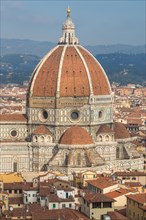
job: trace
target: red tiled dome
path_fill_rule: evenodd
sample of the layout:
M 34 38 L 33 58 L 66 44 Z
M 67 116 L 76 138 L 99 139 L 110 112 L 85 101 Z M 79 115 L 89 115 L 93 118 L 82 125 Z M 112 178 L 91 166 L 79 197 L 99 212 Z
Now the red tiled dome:
M 50 134 L 51 136 L 51 133 L 48 128 L 44 125 L 41 125 L 37 127 L 32 131 L 32 134 L 39 135 L 49 135 Z
M 76 126 L 74 126 L 72 127 L 65 131 L 65 132 L 62 136 L 60 140 L 60 144 L 71 145 L 83 145 L 92 144 L 94 143 L 90 135 L 89 134 L 84 128 Z
M 32 97 L 56 97 L 58 94 L 58 97 L 88 97 L 92 93 L 95 95 L 109 95 L 111 91 L 109 82 L 107 77 L 104 71 L 101 66 L 91 54 L 84 48 L 78 45 L 58 45 L 44 57 L 38 65 L 34 72 L 30 85 L 30 93 Z
M 109 133 L 114 132 L 108 127 L 110 126 L 105 125 L 101 125 L 97 133 L 99 134 L 102 133 Z
M 122 123 L 116 122 L 115 123 L 115 128 L 114 126 L 115 135 L 115 139 L 121 139 L 130 138 L 130 134 L 126 128 Z

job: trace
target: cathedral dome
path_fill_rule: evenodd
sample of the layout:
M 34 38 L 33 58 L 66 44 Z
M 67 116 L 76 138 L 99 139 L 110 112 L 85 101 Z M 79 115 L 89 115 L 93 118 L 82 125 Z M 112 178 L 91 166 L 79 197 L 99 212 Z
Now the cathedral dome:
M 74 126 L 72 127 L 65 131 L 65 132 L 62 136 L 60 140 L 60 144 L 69 145 L 85 145 L 92 144 L 92 145 L 94 144 L 92 139 L 88 132 L 83 128 L 78 126 Z
M 31 96 L 36 97 L 88 97 L 91 95 L 110 95 L 110 85 L 106 75 L 103 69 L 96 59 L 84 48 L 78 45 L 59 45 L 54 48 L 51 52 L 46 55 L 39 64 L 34 72 L 30 87 Z
M 49 52 L 40 62 L 34 71 L 30 84 L 29 93 L 29 97 L 44 97 L 46 98 L 53 97 L 57 98 L 62 97 L 86 97 L 102 95 L 111 95 L 111 90 L 110 85 L 107 77 L 101 65 L 91 53 L 83 47 L 78 44 L 78 40 L 75 36 L 75 27 L 70 17 L 70 8 L 67 11 L 67 17 L 65 22 L 62 28 L 63 33 L 58 45 Z

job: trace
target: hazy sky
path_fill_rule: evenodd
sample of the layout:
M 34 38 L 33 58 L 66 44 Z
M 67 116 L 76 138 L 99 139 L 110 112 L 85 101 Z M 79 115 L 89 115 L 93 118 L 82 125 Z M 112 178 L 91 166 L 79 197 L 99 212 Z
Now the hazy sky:
M 97 0 L 93 1 L 77 0 L 64 1 L 34 0 L 1 0 L 1 37 L 4 38 L 31 39 L 40 41 L 45 40 L 55 42 L 57 43 L 59 38 L 61 35 L 61 27 L 66 17 L 66 10 L 69 4 L 71 11 L 71 17 L 76 26 L 76 35 L 79 39 L 79 42 L 84 45 L 109 44 L 117 44 L 115 43 L 140 45 L 145 44 L 145 36 L 146 16 L 145 12 L 146 2 L 145 0 L 113 0 L 115 1 L 107 0 Z

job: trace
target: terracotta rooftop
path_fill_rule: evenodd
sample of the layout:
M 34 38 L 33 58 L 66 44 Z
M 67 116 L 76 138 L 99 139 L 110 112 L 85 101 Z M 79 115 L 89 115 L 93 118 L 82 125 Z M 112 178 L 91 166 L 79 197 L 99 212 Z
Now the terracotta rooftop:
M 118 177 L 119 176 L 146 176 L 146 173 L 145 172 L 135 171 L 131 171 L 129 172 L 117 172 L 113 173 Z
M 14 182 L 12 183 L 4 183 L 4 189 L 7 190 L 13 190 L 11 189 L 16 190 L 14 189 L 18 190 L 22 190 L 23 186 L 23 183 L 21 182 L 15 182 L 17 183 Z
M 50 134 L 51 136 L 51 133 L 49 129 L 44 125 L 39 125 L 41 126 L 36 127 L 33 131 L 32 133 L 38 135 L 46 135 Z
M 108 127 L 110 126 L 105 125 L 101 125 L 98 131 L 98 133 L 109 133 L 114 132 Z
M 59 185 L 60 187 L 60 184 L 64 184 L 64 183 L 68 186 L 71 184 L 67 181 L 62 179 L 56 178 L 52 178 L 54 179 L 47 179 L 46 181 L 38 183 L 42 186 L 48 186 L 56 184 L 55 185 L 55 186 Z
M 49 203 L 54 202 L 72 202 L 75 200 L 71 197 L 70 199 L 70 197 L 68 198 L 62 199 L 64 198 L 60 198 L 55 194 L 52 193 L 48 195 L 48 199 Z
M 56 220 L 60 219 L 67 220 L 80 220 L 78 219 L 85 220 L 90 220 L 89 218 L 80 212 L 76 210 L 67 208 L 65 208 L 63 209 L 46 210 L 44 212 L 43 210 L 40 212 L 36 212 L 36 211 L 32 213 L 32 219 L 35 220 Z
M 102 68 L 98 62 L 91 56 L 89 52 L 85 51 L 85 50 L 82 46 L 82 49 L 79 45 L 78 48 L 84 59 L 86 63 L 89 70 L 89 71 L 91 78 L 93 89 L 94 95 L 106 95 L 110 94 L 110 88 L 108 84 L 108 79 L 107 79 L 103 69 Z
M 26 122 L 27 120 L 27 119 L 26 115 L 22 114 L 0 114 L 0 119 L 1 123 L 3 121 L 7 121 L 11 122 L 9 121 L 16 122 L 14 121 L 20 122 L 18 121 L 22 122 Z
M 22 174 L 16 173 L 8 173 L 6 174 L 0 174 L 0 181 L 3 181 L 5 183 L 11 183 L 16 182 L 14 183 L 19 182 L 24 182 L 24 180 L 22 176 L 20 175 Z
M 141 209 L 145 211 L 146 211 L 146 205 L 144 205 L 140 206 Z
M 121 188 L 117 189 L 111 192 L 107 193 L 106 192 L 106 196 L 107 196 L 111 198 L 116 198 L 120 196 L 125 195 L 134 191 L 135 190 L 130 189 L 132 190 L 128 189 L 125 188 L 124 190 L 124 188 Z
M 115 121 L 114 127 L 115 135 L 115 139 L 121 139 L 130 138 L 130 134 L 126 128 L 122 123 L 116 122 Z
M 9 204 L 14 204 L 12 205 L 17 204 L 15 205 L 21 204 L 25 204 L 23 202 L 23 198 L 21 197 L 9 197 Z
M 100 189 L 103 189 L 117 184 L 115 180 L 114 182 L 111 178 L 107 177 L 99 177 L 98 179 L 90 180 L 87 181 L 87 183 L 91 185 Z
M 137 194 L 131 194 L 126 196 L 127 198 L 132 200 L 136 202 L 142 204 L 140 205 L 145 205 L 146 203 L 146 193 L 139 193 Z
M 16 190 L 14 189 L 19 190 L 23 190 L 21 189 L 25 190 L 29 190 L 36 189 L 35 187 L 34 189 L 32 182 L 14 182 L 12 183 L 4 183 L 4 189 L 7 190 Z
M 109 211 L 111 212 L 107 212 L 107 214 L 110 218 L 112 220 L 129 220 L 129 218 L 128 218 L 125 216 L 124 216 L 118 212 L 116 211 Z
M 139 187 L 143 185 L 139 182 L 125 182 L 125 185 L 129 187 Z
M 49 187 L 40 187 L 39 190 L 39 195 L 42 196 L 47 196 L 50 192 L 50 191 Z
M 82 97 L 89 97 L 90 93 L 89 76 L 88 78 L 87 68 L 90 75 L 91 81 L 92 86 L 94 95 L 109 95 L 111 91 L 110 86 L 108 80 L 104 71 L 98 62 L 93 58 L 91 54 L 82 47 L 81 46 L 59 45 L 51 52 L 46 55 L 40 62 L 36 69 L 32 78 L 30 88 L 32 96 L 37 97 L 52 97 L 56 96 L 57 89 L 57 85 L 59 85 L 59 92 L 61 97 L 75 97 L 73 96 Z M 59 77 L 58 76 L 60 72 L 60 81 L 58 81 Z M 65 53 L 63 51 L 66 46 Z M 59 67 L 61 68 L 61 72 L 60 71 Z M 62 66 L 60 65 L 62 61 Z
M 124 216 L 126 216 L 126 208 L 124 208 L 120 209 L 116 210 L 116 211 Z
M 132 117 L 134 118 L 127 118 L 127 123 L 129 124 L 142 125 L 143 121 L 142 123 L 142 119 L 139 118 L 139 119 Z
M 25 206 L 22 208 L 18 207 L 20 208 L 13 208 L 13 211 L 9 211 L 8 213 L 10 214 L 8 216 L 15 218 L 15 217 L 19 218 L 23 217 L 23 219 L 27 219 L 28 216 L 32 216 L 31 215 L 32 212 L 36 212 L 36 209 L 38 213 L 39 212 L 43 211 L 43 210 L 39 204 L 27 204 L 29 205 Z M 29 211 L 26 211 L 27 210 Z
M 95 202 L 114 202 L 115 200 L 109 197 L 104 194 L 100 193 L 87 193 L 83 198 L 88 202 L 90 203 Z
M 83 128 L 78 126 L 74 126 L 72 127 L 65 131 L 65 132 L 62 136 L 60 140 L 60 144 L 71 145 L 84 145 L 93 144 L 93 141 L 91 137 L 87 131 Z

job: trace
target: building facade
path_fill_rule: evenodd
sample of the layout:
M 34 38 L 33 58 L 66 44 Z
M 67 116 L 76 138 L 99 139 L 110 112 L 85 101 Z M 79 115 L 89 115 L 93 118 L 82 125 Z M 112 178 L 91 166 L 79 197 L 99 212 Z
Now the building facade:
M 114 98 L 107 75 L 100 64 L 90 52 L 80 45 L 78 40 L 75 36 L 75 26 L 70 17 L 70 8 L 67 11 L 67 17 L 62 27 L 62 35 L 57 46 L 50 51 L 40 62 L 36 67 L 31 78 L 27 94 L 26 114 L 23 115 L 19 114 L 4 114 L 0 115 L 1 130 L 0 161 L 0 172 L 33 171 L 37 171 L 58 170 L 69 175 L 75 172 L 85 171 L 88 169 L 97 171 L 134 169 L 139 170 L 143 170 L 143 159 L 133 147 L 132 143 L 133 139 L 122 124 L 113 122 L 113 104 Z

